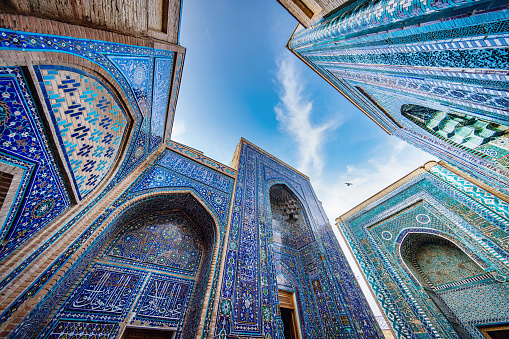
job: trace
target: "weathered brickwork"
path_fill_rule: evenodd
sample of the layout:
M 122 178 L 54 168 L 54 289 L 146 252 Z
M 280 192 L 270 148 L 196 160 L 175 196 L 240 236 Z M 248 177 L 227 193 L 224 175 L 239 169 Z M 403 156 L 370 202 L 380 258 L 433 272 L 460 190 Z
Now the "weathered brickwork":
M 144 35 L 177 44 L 181 6 L 181 0 L 144 0 L 140 1 L 132 0 L 92 0 L 84 2 L 73 0 L 69 1 L 57 0 L 39 0 L 31 1 L 5 1 L 2 9 L 10 12 L 32 16 L 48 18 L 58 21 L 92 27 L 101 27 L 105 29 L 130 35 Z

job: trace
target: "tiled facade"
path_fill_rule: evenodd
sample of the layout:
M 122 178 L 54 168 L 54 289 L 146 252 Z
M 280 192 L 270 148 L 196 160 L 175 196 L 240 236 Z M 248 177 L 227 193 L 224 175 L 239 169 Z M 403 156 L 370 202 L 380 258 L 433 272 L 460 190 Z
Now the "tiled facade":
M 367 337 L 380 337 L 381 333 L 375 320 L 340 249 L 320 205 L 313 192 L 308 178 L 282 164 L 251 144 L 242 141 L 237 150 L 238 171 L 234 191 L 227 252 L 225 258 L 224 279 L 221 286 L 219 303 L 220 309 L 215 330 L 216 336 L 223 337 L 247 336 L 254 337 L 277 337 L 282 325 L 278 317 L 277 293 L 278 287 L 277 276 L 283 274 L 291 282 L 296 294 L 302 336 L 306 338 Z M 290 237 L 281 225 L 285 218 L 277 207 L 286 202 L 292 204 L 293 218 L 297 218 L 300 243 L 286 241 Z
M 0 249 L 0 337 L 17 338 L 119 338 L 130 328 L 171 331 L 175 338 L 238 338 L 284 338 L 278 295 L 278 289 L 294 291 L 302 338 L 380 338 L 382 334 L 348 266 L 307 177 L 242 139 L 235 153 L 235 169 L 217 162 L 192 149 L 171 140 L 171 131 L 183 67 L 185 50 L 180 46 L 149 38 L 144 34 L 124 34 L 0 11 L 0 168 L 4 203 L 0 212 L 2 245 Z
M 337 223 L 348 242 L 378 301 L 398 338 L 485 338 L 478 329 L 482 326 L 509 323 L 509 317 L 509 267 L 507 259 L 509 255 L 508 230 L 509 220 L 506 215 L 507 203 L 442 166 L 435 163 L 412 172 L 406 181 L 402 180 L 337 219 Z
M 297 29 L 286 46 L 386 131 L 422 149 L 505 192 L 509 192 L 509 156 L 506 137 L 509 101 L 507 92 L 509 10 L 505 1 L 485 1 L 359 0 L 348 3 L 304 29 Z M 428 118 L 422 118 L 425 110 Z

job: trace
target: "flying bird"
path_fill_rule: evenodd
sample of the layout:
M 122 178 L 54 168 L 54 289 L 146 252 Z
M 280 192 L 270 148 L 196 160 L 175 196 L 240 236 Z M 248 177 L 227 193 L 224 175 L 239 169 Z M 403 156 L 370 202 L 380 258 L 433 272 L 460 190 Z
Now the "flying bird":
M 354 185 L 353 184 L 348 182 L 346 183 L 345 184 L 345 185 L 350 186 Z

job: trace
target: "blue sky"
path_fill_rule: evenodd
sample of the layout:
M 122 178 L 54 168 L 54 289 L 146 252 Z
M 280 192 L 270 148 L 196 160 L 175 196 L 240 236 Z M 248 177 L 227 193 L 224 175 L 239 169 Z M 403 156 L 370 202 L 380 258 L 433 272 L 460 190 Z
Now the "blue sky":
M 183 4 L 180 44 L 187 49 L 173 130 L 172 139 L 197 149 L 214 159 L 229 165 L 239 139 L 243 137 L 309 176 L 318 197 L 321 201 L 332 225 L 334 219 L 423 164 L 434 158 L 385 132 L 284 47 L 298 22 L 275 0 L 244 1 L 224 0 L 207 1 L 185 0 Z M 346 187 L 345 182 L 352 182 L 353 186 Z

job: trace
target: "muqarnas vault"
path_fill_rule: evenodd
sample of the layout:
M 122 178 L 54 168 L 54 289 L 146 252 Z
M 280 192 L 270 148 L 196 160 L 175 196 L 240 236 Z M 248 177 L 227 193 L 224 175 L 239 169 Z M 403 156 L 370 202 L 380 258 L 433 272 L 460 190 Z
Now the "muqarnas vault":
M 508 80 L 509 11 L 507 1 L 477 0 L 479 1 L 373 0 L 316 0 L 296 1 L 282 0 L 283 5 L 307 28 L 298 27 L 288 42 L 287 47 L 386 131 L 418 147 L 505 192 L 509 193 Z M 300 4 L 304 11 L 294 4 Z
M 110 1 L 95 0 L 71 10 L 52 1 L 16 2 L 2 4 L 0 15 L 0 237 L 0 336 L 11 338 L 335 338 L 380 338 L 381 332 L 346 261 L 308 178 L 245 140 L 239 142 L 231 168 L 171 140 L 171 131 L 186 49 L 178 45 L 180 1 L 125 1 L 114 7 Z
M 337 224 L 347 240 L 380 306 L 398 338 L 506 338 L 509 332 L 509 208 L 508 197 L 448 165 L 431 162 L 416 170 L 337 219 Z

